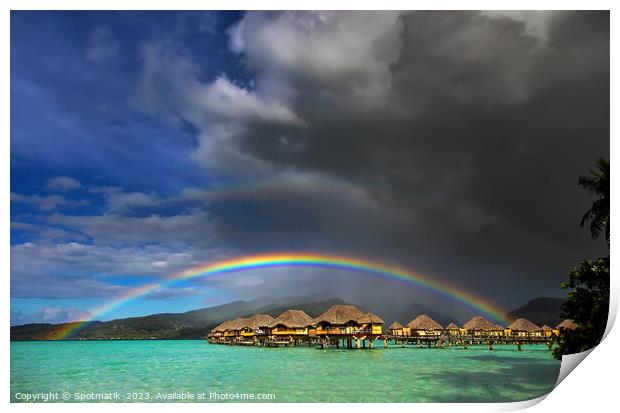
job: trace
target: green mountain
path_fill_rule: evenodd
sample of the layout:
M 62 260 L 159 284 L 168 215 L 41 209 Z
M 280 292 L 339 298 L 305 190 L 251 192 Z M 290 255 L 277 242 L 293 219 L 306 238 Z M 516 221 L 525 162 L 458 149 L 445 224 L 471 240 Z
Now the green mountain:
M 507 318 L 510 320 L 514 320 L 518 318 L 525 318 L 534 323 L 540 326 L 546 324 L 551 327 L 554 327 L 559 324 L 562 320 L 560 316 L 561 311 L 560 306 L 566 300 L 562 298 L 544 297 L 540 297 L 530 300 L 527 304 L 508 313 Z
M 276 317 L 289 309 L 301 310 L 305 312 L 313 318 L 318 316 L 333 306 L 339 304 L 350 304 L 338 298 L 329 298 L 331 299 L 313 301 L 297 304 L 269 306 L 257 309 L 255 313 L 272 315 L 272 317 Z M 360 306 L 359 308 L 363 310 Z

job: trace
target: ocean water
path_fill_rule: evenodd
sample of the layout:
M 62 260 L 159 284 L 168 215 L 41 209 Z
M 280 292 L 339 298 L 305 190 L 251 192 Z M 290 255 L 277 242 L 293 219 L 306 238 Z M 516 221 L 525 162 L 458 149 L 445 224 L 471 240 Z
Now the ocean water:
M 506 402 L 533 399 L 551 391 L 558 376 L 560 364 L 543 345 L 524 346 L 524 351 L 518 352 L 515 346 L 497 346 L 491 351 L 483 346 L 444 349 L 390 346 L 387 350 L 377 342 L 377 348 L 361 350 L 334 349 L 322 350 L 307 347 L 287 348 L 266 348 L 213 345 L 200 340 L 177 340 L 173 341 L 101 341 L 11 342 L 11 400 L 20 403 L 26 395 L 53 393 L 70 400 L 97 401 L 116 391 L 120 402 L 139 402 L 185 401 L 193 394 L 193 401 L 225 401 L 227 397 L 239 402 L 252 397 L 276 397 L 270 402 Z

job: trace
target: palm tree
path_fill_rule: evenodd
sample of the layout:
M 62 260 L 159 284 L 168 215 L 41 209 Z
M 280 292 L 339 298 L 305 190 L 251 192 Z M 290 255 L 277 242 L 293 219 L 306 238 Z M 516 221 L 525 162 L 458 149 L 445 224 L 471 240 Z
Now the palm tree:
M 598 158 L 596 164 L 596 168 L 590 170 L 590 176 L 581 176 L 577 183 L 596 197 L 591 207 L 584 215 L 581 221 L 582 228 L 586 223 L 590 223 L 590 231 L 593 239 L 598 239 L 604 229 L 606 240 L 609 247 L 610 239 L 610 206 L 609 161 L 603 158 Z

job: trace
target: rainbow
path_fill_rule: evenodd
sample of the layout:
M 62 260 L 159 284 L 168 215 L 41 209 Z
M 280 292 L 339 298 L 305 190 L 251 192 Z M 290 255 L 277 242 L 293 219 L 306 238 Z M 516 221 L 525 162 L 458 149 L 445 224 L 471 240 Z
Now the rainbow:
M 169 275 L 161 282 L 149 284 L 130 290 L 121 296 L 91 311 L 90 316 L 87 320 L 65 324 L 49 334 L 46 338 L 59 340 L 69 338 L 93 321 L 112 312 L 125 304 L 154 292 L 162 287 L 166 287 L 182 281 L 265 268 L 288 267 L 308 267 L 355 271 L 403 281 L 420 286 L 448 297 L 466 305 L 480 312 L 489 317 L 506 323 L 505 311 L 486 300 L 449 283 L 436 281 L 424 275 L 412 272 L 404 268 L 392 265 L 350 257 L 315 253 L 292 252 L 257 255 L 250 255 L 200 264 L 180 272 Z

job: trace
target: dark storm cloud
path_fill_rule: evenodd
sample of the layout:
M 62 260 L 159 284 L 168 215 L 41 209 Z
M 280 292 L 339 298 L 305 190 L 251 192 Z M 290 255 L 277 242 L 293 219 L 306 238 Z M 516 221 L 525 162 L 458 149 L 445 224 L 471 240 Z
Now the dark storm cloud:
M 334 70 L 318 76 L 295 62 L 296 55 L 273 61 L 259 60 L 253 47 L 264 46 L 259 40 L 266 30 L 259 23 L 266 17 L 246 16 L 244 53 L 271 85 L 276 77 L 294 91 L 288 107 L 304 121 L 304 127 L 253 121 L 240 137 L 240 150 L 281 167 L 331 174 L 367 190 L 381 207 L 369 212 L 362 203 L 349 203 L 340 196 L 325 194 L 308 199 L 284 197 L 269 206 L 280 223 L 300 222 L 296 225 L 272 225 L 287 232 L 280 239 L 341 247 L 355 239 L 353 250 L 372 243 L 376 255 L 393 254 L 458 277 L 466 273 L 467 282 L 491 294 L 506 287 L 504 280 L 516 288 L 511 295 L 538 289 L 551 294 L 571 265 L 583 257 L 603 252 L 604 245 L 591 243 L 577 224 L 590 199 L 576 184 L 577 177 L 587 171 L 597 156 L 609 154 L 609 15 L 605 12 L 556 13 L 547 17 L 545 38 L 533 37 L 525 22 L 506 17 L 491 17 L 475 12 L 416 12 L 381 20 L 385 29 L 375 38 L 365 38 L 369 70 L 365 72 L 347 64 L 347 48 L 331 60 Z M 399 50 L 394 60 L 376 56 L 372 42 L 384 42 L 393 27 L 398 36 L 391 39 Z M 286 32 L 297 23 L 279 17 L 272 20 L 268 30 Z M 334 86 L 333 77 L 351 75 L 351 79 Z M 307 52 L 312 54 L 317 36 L 309 36 Z M 338 16 L 345 27 L 355 18 Z M 355 39 L 347 39 L 347 46 L 356 51 Z M 278 239 L 277 230 L 265 236 Z M 372 94 L 374 102 L 360 98 Z M 372 68 L 384 66 L 387 72 Z

